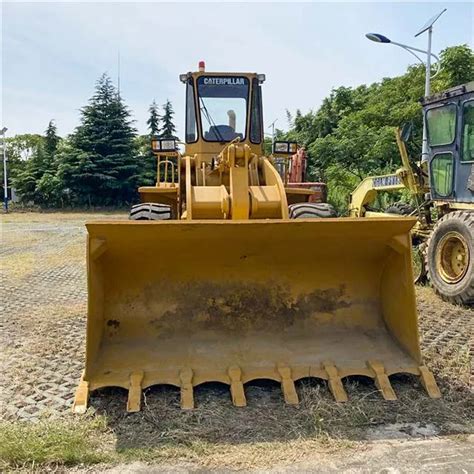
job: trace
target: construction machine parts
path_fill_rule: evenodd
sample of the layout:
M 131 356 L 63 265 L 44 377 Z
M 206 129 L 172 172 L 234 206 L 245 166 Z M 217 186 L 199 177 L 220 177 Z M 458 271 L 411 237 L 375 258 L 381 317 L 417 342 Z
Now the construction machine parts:
M 474 303 L 474 212 L 464 211 L 453 211 L 443 216 L 436 224 L 428 241 L 425 264 L 428 270 L 428 276 L 436 292 L 444 299 L 453 303 L 469 305 Z
M 327 218 L 336 217 L 336 212 L 331 204 L 327 203 L 315 203 L 305 202 L 301 203 L 293 204 L 288 207 L 289 211 L 289 219 L 323 218 Z
M 410 204 L 400 201 L 398 201 L 393 204 L 387 208 L 385 212 L 389 214 L 406 215 L 410 215 L 413 211 L 414 213 L 414 208 Z
M 417 240 L 412 241 L 412 260 L 414 279 L 414 284 L 420 284 L 426 282 L 427 276 L 427 269 L 425 264 L 426 252 L 426 242 Z
M 129 217 L 130 220 L 167 220 L 171 219 L 171 206 L 165 204 L 155 203 L 143 203 L 132 206 Z
M 289 404 L 299 403 L 294 381 L 308 377 L 325 379 L 335 400 L 343 402 L 349 399 L 344 387 L 346 377 L 361 375 L 372 378 L 382 397 L 388 400 L 396 398 L 389 377 L 400 372 L 418 375 L 432 398 L 440 396 L 431 373 L 424 367 L 420 351 L 410 249 L 410 230 L 416 219 L 400 217 L 364 219 L 355 218 L 227 221 L 217 220 L 176 221 L 101 221 L 88 223 L 88 309 L 85 370 L 78 389 L 74 406 L 76 412 L 85 412 L 89 393 L 102 387 L 117 386 L 129 391 L 127 409 L 134 412 L 140 408 L 141 392 L 152 385 L 169 384 L 180 388 L 182 409 L 191 409 L 195 406 L 194 387 L 207 382 L 227 383 L 233 405 L 246 406 L 245 384 L 256 379 L 269 379 L 281 384 L 282 398 Z
M 414 277 L 414 283 L 422 283 L 426 281 L 427 273 L 425 262 L 425 258 L 426 242 L 424 242 L 414 238 L 412 242 L 412 261 Z M 409 204 L 401 201 L 397 201 L 386 209 L 384 213 L 407 216 L 413 213 L 415 209 Z

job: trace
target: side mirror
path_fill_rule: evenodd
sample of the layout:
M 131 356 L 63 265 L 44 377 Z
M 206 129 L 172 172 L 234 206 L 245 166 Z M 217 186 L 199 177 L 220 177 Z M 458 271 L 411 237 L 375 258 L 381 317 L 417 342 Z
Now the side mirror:
M 278 155 L 292 155 L 296 153 L 297 151 L 297 143 L 295 142 L 283 141 L 275 141 L 273 145 L 273 154 Z
M 400 135 L 401 138 L 404 143 L 407 143 L 411 136 L 413 132 L 413 124 L 412 122 L 408 122 L 403 124 L 402 129 Z

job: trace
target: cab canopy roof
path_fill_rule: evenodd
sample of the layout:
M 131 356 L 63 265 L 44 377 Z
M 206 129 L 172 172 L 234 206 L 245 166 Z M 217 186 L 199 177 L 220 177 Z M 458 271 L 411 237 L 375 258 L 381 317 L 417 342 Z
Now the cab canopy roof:
M 451 88 L 447 90 L 434 94 L 428 97 L 424 97 L 419 100 L 423 106 L 438 102 L 444 101 L 448 99 L 456 97 L 469 92 L 474 92 L 474 81 Z

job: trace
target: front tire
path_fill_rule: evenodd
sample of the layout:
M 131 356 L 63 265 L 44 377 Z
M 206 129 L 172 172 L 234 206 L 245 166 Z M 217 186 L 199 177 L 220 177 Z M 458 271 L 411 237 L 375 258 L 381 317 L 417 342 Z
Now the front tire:
M 437 293 L 445 300 L 457 304 L 472 305 L 474 301 L 474 212 L 462 211 L 454 211 L 443 216 L 437 223 L 429 239 L 426 257 L 426 266 L 428 270 L 428 277 Z
M 129 217 L 130 220 L 167 220 L 171 219 L 171 208 L 169 205 L 157 203 L 143 203 L 132 206 Z
M 299 203 L 293 204 L 289 206 L 289 218 L 292 219 L 320 218 L 327 218 L 336 217 L 336 212 L 331 204 L 325 203 L 309 203 L 305 202 L 303 203 Z

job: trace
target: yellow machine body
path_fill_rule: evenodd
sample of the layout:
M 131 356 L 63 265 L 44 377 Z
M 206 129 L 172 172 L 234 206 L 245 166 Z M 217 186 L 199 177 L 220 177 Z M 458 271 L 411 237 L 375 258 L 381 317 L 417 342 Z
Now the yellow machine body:
M 325 378 L 336 401 L 346 401 L 342 378 L 353 375 L 371 376 L 385 399 L 397 398 L 387 377 L 400 372 L 418 375 L 431 396 L 440 396 L 433 378 L 421 361 L 412 270 L 410 230 L 416 220 L 409 218 L 354 219 L 350 218 L 289 220 L 284 186 L 269 157 L 262 156 L 256 146 L 238 140 L 220 146 L 206 156 L 198 154 L 206 148 L 193 144 L 195 155 L 178 156 L 179 175 L 175 221 L 100 221 L 88 223 L 88 311 L 86 361 L 84 374 L 77 390 L 74 408 L 76 412 L 85 412 L 90 391 L 107 386 L 123 387 L 129 391 L 127 410 L 139 411 L 142 390 L 155 384 L 169 384 L 180 388 L 182 408 L 194 408 L 193 388 L 205 382 L 221 382 L 229 385 L 233 403 L 238 407 L 246 404 L 244 384 L 255 379 L 271 379 L 280 383 L 286 403 L 299 403 L 294 381 L 307 377 Z

